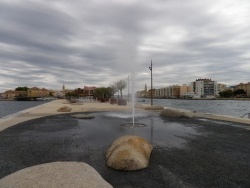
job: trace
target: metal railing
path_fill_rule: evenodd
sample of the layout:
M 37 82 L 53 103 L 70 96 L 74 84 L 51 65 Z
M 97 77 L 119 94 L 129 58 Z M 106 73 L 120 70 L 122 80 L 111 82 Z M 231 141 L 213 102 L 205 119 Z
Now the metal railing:
M 250 113 L 247 113 L 242 116 L 240 117 L 243 118 L 246 116 L 248 116 L 248 119 L 250 119 Z

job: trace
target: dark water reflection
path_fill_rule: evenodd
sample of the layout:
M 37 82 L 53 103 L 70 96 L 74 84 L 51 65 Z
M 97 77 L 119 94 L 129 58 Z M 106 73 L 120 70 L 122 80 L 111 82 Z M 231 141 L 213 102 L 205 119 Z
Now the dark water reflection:
M 144 114 L 144 116 L 141 114 L 135 118 L 135 122 L 147 125 L 143 127 L 127 127 L 122 125 L 127 123 L 131 123 L 132 119 L 129 117 L 121 118 L 122 113 L 115 113 L 115 115 L 109 112 L 100 114 L 98 113 L 90 114 L 95 116 L 96 118 L 90 121 L 86 120 L 78 120 L 79 125 L 87 144 L 91 147 L 96 147 L 105 146 L 111 143 L 118 137 L 125 135 L 134 135 L 142 137 L 146 139 L 154 145 L 162 147 L 183 147 L 185 143 L 185 139 L 182 138 L 187 136 L 197 135 L 196 127 L 191 124 L 186 124 L 174 122 L 167 122 L 158 115 L 150 114 Z
M 69 114 L 65 114 L 40 118 L 21 123 L 4 130 L 0 132 L 0 178 L 27 167 L 57 161 L 73 161 L 84 162 L 90 165 L 98 171 L 104 179 L 115 187 L 152 187 L 156 188 L 167 187 L 250 187 L 249 176 L 250 172 L 249 168 L 250 150 L 249 140 L 250 136 L 248 131 L 239 127 L 231 126 L 231 123 L 223 123 L 206 120 L 176 118 L 178 119 L 163 118 L 155 113 L 136 114 L 135 122 L 141 123 L 148 126 L 142 127 L 125 127 L 120 125 L 132 122 L 131 114 L 117 113 L 102 112 L 89 114 L 94 115 L 96 119 L 76 119 Z M 139 171 L 127 172 L 114 170 L 107 167 L 105 163 L 105 154 L 106 150 L 116 138 L 125 135 L 134 135 L 143 137 L 152 143 L 154 147 L 150 157 L 150 163 L 148 168 Z

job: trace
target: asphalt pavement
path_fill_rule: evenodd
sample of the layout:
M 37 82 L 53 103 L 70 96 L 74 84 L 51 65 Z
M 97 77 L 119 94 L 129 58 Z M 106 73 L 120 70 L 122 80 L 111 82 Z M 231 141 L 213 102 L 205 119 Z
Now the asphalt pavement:
M 144 117 L 139 117 L 135 120 L 148 125 L 140 128 L 135 128 L 120 126 L 123 124 L 130 121 L 130 119 L 104 115 L 101 113 L 90 113 L 90 115 L 94 115 L 96 119 L 80 120 L 73 117 L 69 114 L 64 114 L 44 117 L 23 122 L 8 128 L 0 132 L 0 179 L 12 173 L 25 168 L 40 164 L 58 161 L 72 161 L 85 162 L 97 170 L 104 179 L 114 187 L 194 187 L 250 187 L 250 131 L 244 128 L 244 125 L 228 122 L 224 122 L 202 119 L 168 118 L 161 117 L 157 114 L 149 114 Z M 150 159 L 150 163 L 147 169 L 130 172 L 113 170 L 105 165 L 105 152 L 115 138 L 127 134 L 133 134 L 144 137 L 152 143 L 154 147 Z

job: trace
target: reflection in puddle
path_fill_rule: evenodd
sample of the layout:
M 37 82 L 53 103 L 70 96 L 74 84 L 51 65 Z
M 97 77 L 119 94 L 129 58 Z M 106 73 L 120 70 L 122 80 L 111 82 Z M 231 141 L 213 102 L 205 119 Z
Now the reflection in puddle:
M 145 126 L 121 126 L 131 124 L 132 119 L 122 113 L 115 113 L 92 113 L 96 118 L 90 121 L 82 120 L 78 120 L 79 126 L 83 129 L 82 133 L 84 137 L 86 142 L 89 146 L 94 147 L 102 146 L 105 147 L 109 145 L 117 138 L 124 135 L 134 135 L 142 137 L 146 139 L 151 142 L 154 146 L 165 147 L 184 147 L 186 142 L 185 137 L 190 137 L 198 134 L 196 127 L 191 124 L 186 124 L 174 122 L 166 122 L 166 120 L 162 120 L 156 113 L 155 115 L 149 114 L 141 114 L 135 117 L 135 124 L 142 125 L 147 125 Z
M 109 117 L 118 118 L 122 118 L 126 119 L 127 118 L 131 118 L 131 120 L 133 116 L 132 113 L 127 113 L 111 112 L 107 112 L 109 113 L 105 113 L 104 112 L 103 117 Z M 146 117 L 149 115 L 145 113 L 135 113 L 135 118 L 140 117 Z
M 148 125 L 141 123 L 124 123 L 126 124 L 122 124 L 119 126 L 126 127 L 133 127 L 131 128 L 136 127 L 145 127 Z

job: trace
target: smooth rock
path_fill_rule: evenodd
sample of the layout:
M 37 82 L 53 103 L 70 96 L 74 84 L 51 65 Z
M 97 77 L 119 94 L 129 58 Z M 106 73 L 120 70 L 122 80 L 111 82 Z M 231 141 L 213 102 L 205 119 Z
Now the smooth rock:
M 49 163 L 26 168 L 9 175 L 5 177 L 0 180 L 0 187 L 3 188 L 46 188 L 67 188 L 71 187 L 78 188 L 111 188 L 112 186 L 102 178 L 98 172 L 93 168 L 87 164 L 82 162 L 52 162 L 54 163 Z
M 126 136 L 122 136 L 115 140 L 111 146 L 107 151 L 106 156 L 106 164 L 110 167 L 119 170 L 123 170 L 130 171 L 142 169 L 147 167 L 149 163 L 149 160 L 151 152 L 153 148 L 153 147 L 148 141 L 143 138 L 135 136 L 128 135 Z

